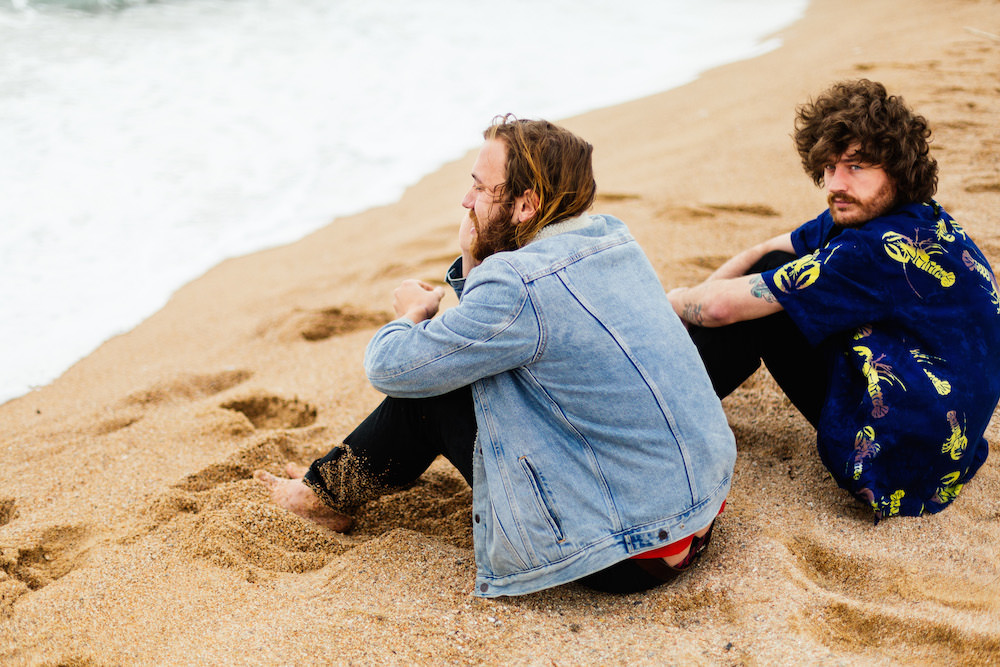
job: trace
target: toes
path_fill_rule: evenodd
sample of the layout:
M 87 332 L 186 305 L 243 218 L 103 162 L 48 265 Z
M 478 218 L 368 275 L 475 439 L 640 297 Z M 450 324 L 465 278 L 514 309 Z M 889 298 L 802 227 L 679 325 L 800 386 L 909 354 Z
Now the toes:
M 302 479 L 308 470 L 308 467 L 297 464 L 293 462 L 288 462 L 285 467 L 285 471 L 288 476 L 293 479 Z
M 254 479 L 261 484 L 271 490 L 274 490 L 278 485 L 280 481 L 279 478 L 264 470 L 256 470 L 253 475 Z

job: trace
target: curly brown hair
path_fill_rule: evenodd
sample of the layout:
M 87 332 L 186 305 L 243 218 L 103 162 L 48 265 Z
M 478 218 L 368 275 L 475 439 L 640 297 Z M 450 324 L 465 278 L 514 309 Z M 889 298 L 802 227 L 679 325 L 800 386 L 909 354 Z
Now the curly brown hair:
M 524 247 L 546 224 L 582 214 L 593 204 L 596 192 L 592 163 L 593 146 L 568 130 L 544 120 L 517 119 L 511 114 L 496 117 L 484 133 L 485 140 L 501 140 L 506 147 L 505 183 L 496 190 L 500 200 L 512 199 L 530 190 L 538 197 L 537 214 L 513 230 L 513 240 L 517 248 Z
M 834 162 L 855 142 L 861 144 L 857 156 L 860 160 L 882 167 L 893 181 L 897 190 L 897 203 L 928 202 L 937 190 L 937 163 L 929 154 L 930 131 L 926 118 L 913 112 L 900 96 L 890 96 L 881 83 L 862 79 L 836 83 L 812 101 L 797 108 L 794 138 L 804 168 L 818 186 L 823 184 L 825 166 Z

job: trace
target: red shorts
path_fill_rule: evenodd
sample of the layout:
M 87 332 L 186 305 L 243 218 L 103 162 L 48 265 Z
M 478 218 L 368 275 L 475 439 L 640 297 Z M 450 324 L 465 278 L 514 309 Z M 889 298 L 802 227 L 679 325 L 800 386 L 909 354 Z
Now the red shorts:
M 691 535 L 674 542 L 660 547 L 631 557 L 633 559 L 647 559 L 662 558 L 679 554 L 685 551 L 691 545 L 694 535 Z M 724 500 L 717 516 L 723 512 L 726 504 Z

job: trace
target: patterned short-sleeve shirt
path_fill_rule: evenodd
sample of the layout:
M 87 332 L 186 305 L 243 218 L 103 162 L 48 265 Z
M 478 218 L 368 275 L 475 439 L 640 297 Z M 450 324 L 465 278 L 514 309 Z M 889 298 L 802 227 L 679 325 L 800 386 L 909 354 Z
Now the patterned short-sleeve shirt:
M 953 500 L 986 459 L 988 447 L 983 435 L 1000 397 L 1000 291 L 989 263 L 961 226 L 935 203 L 908 205 L 856 228 L 835 227 L 828 211 L 792 232 L 792 240 L 798 259 L 762 275 L 767 285 L 809 341 L 829 351 L 833 373 L 817 431 L 817 443 L 821 459 L 839 485 L 872 504 L 877 517 L 938 512 Z

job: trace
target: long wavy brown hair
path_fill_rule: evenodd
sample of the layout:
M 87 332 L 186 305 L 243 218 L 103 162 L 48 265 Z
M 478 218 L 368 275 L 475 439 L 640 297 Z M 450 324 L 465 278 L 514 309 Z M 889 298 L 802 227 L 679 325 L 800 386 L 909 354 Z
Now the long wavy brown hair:
M 496 117 L 484 133 L 485 140 L 501 140 L 506 147 L 505 183 L 497 189 L 496 194 L 501 201 L 511 201 L 531 190 L 538 198 L 537 213 L 528 221 L 516 224 L 513 230 L 513 241 L 516 248 L 524 247 L 545 225 L 584 213 L 593 203 L 596 192 L 592 163 L 593 146 L 564 128 L 543 120 L 518 119 L 510 114 Z
M 861 144 L 857 156 L 861 161 L 882 167 L 893 181 L 897 190 L 896 203 L 925 202 L 932 198 L 937 188 L 937 162 L 930 156 L 929 143 L 931 131 L 925 118 L 913 112 L 900 96 L 889 95 L 881 83 L 863 79 L 837 83 L 810 102 L 797 108 L 794 139 L 805 170 L 818 186 L 823 184 L 825 166 L 834 162 L 855 142 Z

